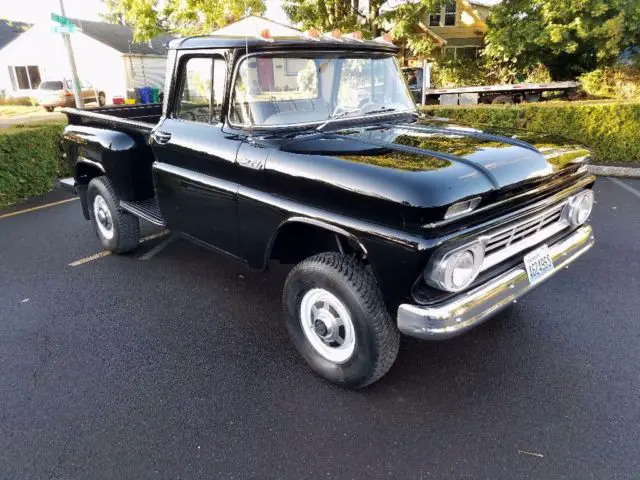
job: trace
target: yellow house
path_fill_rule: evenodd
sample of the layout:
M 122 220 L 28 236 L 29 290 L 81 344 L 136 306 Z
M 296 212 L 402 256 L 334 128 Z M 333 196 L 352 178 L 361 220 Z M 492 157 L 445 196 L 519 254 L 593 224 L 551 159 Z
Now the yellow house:
M 479 0 L 445 0 L 437 10 L 429 14 L 419 23 L 418 28 L 434 38 L 441 49 L 441 53 L 447 58 L 475 58 L 484 45 L 484 38 L 487 30 L 486 19 L 489 13 L 491 2 Z

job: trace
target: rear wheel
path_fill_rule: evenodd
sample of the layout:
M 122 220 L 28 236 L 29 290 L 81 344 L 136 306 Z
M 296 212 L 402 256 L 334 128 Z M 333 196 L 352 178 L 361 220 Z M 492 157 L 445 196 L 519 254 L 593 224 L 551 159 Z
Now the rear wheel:
M 48 112 L 52 112 L 54 111 L 54 107 L 46 106 L 48 107 L 44 107 L 44 109 Z
M 132 251 L 139 245 L 139 220 L 135 216 L 118 209 L 119 200 L 113 189 L 111 183 L 107 177 L 101 176 L 91 180 L 88 185 L 87 194 L 90 216 L 97 236 L 104 248 L 118 254 Z
M 399 349 L 399 333 L 385 306 L 372 271 L 353 257 L 331 252 L 327 252 L 310 257 L 299 264 L 290 272 L 284 287 L 283 299 L 287 328 L 297 350 L 315 372 L 329 381 L 348 388 L 362 388 L 380 379 L 393 365 Z
M 104 92 L 99 92 L 98 97 L 98 103 L 100 107 L 105 106 L 106 102 L 106 96 Z

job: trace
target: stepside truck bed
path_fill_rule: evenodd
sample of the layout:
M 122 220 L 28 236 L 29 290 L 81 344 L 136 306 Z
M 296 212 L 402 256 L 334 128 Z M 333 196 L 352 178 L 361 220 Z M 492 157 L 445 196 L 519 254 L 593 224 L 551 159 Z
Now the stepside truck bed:
M 69 124 L 121 130 L 129 132 L 133 130 L 147 135 L 159 122 L 162 112 L 162 104 L 146 104 L 144 105 L 116 105 L 82 110 L 73 108 L 66 108 L 62 110 L 67 115 Z
M 162 113 L 162 104 L 147 104 L 145 105 L 122 105 L 80 110 L 72 108 L 62 109 L 68 118 L 68 125 L 65 129 L 59 153 L 75 170 L 73 185 L 82 199 L 83 211 L 86 218 L 90 217 L 85 199 L 87 186 L 91 178 L 104 175 L 110 177 L 120 200 L 120 207 L 124 208 L 129 204 L 140 204 L 144 206 L 154 202 L 152 215 L 141 215 L 159 224 L 163 223 L 155 205 L 152 175 L 153 153 L 149 143 L 151 132 L 158 123 Z

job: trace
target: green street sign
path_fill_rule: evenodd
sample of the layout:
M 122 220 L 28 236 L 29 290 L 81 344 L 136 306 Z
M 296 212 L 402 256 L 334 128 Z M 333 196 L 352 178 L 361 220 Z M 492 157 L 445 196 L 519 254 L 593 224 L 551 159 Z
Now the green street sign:
M 51 19 L 56 22 L 62 25 L 74 25 L 72 21 L 68 18 L 57 14 L 55 13 L 51 13 Z
M 73 24 L 70 24 L 66 25 L 61 25 L 53 26 L 52 28 L 52 32 L 55 33 L 69 34 L 77 32 L 82 30 Z

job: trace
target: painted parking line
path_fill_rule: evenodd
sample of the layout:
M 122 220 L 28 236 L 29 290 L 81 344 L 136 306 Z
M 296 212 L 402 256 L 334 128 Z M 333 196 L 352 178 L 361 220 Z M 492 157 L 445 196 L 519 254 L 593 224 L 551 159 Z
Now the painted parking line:
M 97 259 L 102 258 L 111 254 L 111 252 L 109 251 L 103 251 L 85 258 L 81 259 L 75 261 L 70 263 L 69 266 L 74 267 L 84 264 Z
M 609 180 L 626 190 L 632 194 L 640 198 L 640 191 L 632 187 L 626 183 L 616 178 L 610 177 L 609 176 Z
M 0 219 L 8 218 L 11 217 L 43 209 L 67 203 L 78 200 L 80 197 L 75 197 L 73 198 L 67 199 L 46 204 L 9 213 L 2 215 L 0 215 Z
M 174 242 L 177 238 L 177 236 L 173 235 L 163 241 L 141 256 L 140 255 L 139 260 L 147 261 L 154 257 L 170 244 Z
M 111 251 L 104 251 L 69 263 L 69 266 L 74 267 L 79 266 L 98 259 L 111 255 Z M 140 240 L 139 244 L 144 244 L 142 243 L 148 242 L 154 239 L 159 238 L 168 234 L 170 230 L 164 230 L 162 231 L 145 237 Z

